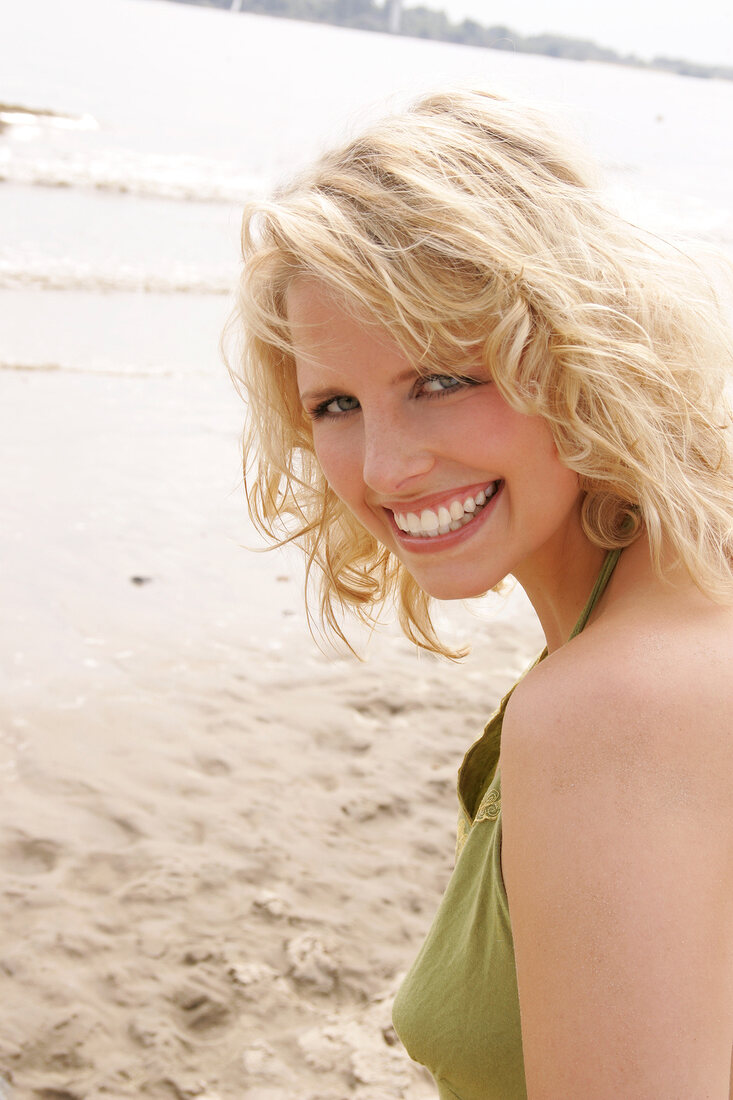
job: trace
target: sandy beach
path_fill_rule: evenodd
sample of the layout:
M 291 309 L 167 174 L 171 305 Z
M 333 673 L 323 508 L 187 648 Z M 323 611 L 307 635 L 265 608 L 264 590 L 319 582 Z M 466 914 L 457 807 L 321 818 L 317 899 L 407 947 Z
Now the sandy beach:
M 242 407 L 222 369 L 205 377 L 134 378 L 63 372 L 2 372 L 3 404 L 14 411 L 2 438 L 2 700 L 0 716 L 1 813 L 0 1064 L 2 1100 L 84 1100 L 131 1097 L 276 1100 L 428 1100 L 435 1088 L 398 1045 L 390 1025 L 390 995 L 418 948 L 450 872 L 454 839 L 456 767 L 501 693 L 541 643 L 520 594 L 494 601 L 479 620 L 459 609 L 444 625 L 452 639 L 474 635 L 474 652 L 461 666 L 419 655 L 389 627 L 370 641 L 367 662 L 320 653 L 307 632 L 298 555 L 248 552 L 256 540 L 246 521 L 237 453 Z
M 732 127 L 733 84 L 408 39 L 152 0 L 24 0 L 4 12 L 0 114 L 0 799 L 0 1100 L 431 1100 L 435 1086 L 405 1055 L 389 1025 L 392 994 L 421 944 L 451 871 L 455 839 L 457 767 L 502 695 L 543 645 L 522 592 L 440 611 L 444 637 L 474 646 L 461 665 L 416 653 L 392 624 L 358 644 L 368 660 L 319 651 L 308 632 L 298 552 L 264 554 L 246 516 L 238 448 L 244 410 L 216 350 L 237 268 L 241 207 L 342 135 L 427 88 L 469 81 L 558 110 L 592 147 L 621 212 L 656 232 L 691 235 L 733 255 L 732 146 L 719 138 Z

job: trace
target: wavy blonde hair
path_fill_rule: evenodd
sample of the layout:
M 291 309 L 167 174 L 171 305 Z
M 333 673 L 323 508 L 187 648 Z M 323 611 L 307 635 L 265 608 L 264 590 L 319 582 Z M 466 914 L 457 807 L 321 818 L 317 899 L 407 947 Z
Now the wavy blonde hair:
M 310 427 L 299 402 L 285 302 L 288 287 L 297 276 L 311 275 L 356 310 L 376 318 L 421 372 L 460 373 L 467 365 L 484 364 L 510 406 L 548 422 L 562 461 L 578 474 L 583 492 L 582 521 L 587 538 L 604 548 L 625 546 L 644 528 L 659 575 L 663 543 L 682 562 L 701 589 L 720 602 L 733 597 L 733 477 L 723 385 L 733 363 L 730 335 L 713 290 L 695 263 L 606 210 L 584 163 L 539 115 L 485 92 L 452 91 L 423 98 L 407 112 L 384 120 L 318 162 L 269 201 L 253 202 L 245 210 L 242 239 L 244 262 L 233 324 L 239 334 L 238 366 L 232 368 L 246 395 L 245 482 L 251 515 L 260 530 L 279 545 L 294 540 L 306 550 L 309 581 L 316 582 L 320 623 L 344 640 L 343 611 L 373 624 L 387 598 L 395 599 L 404 632 L 420 646 L 452 656 L 434 633 L 428 599 L 398 559 L 361 526 L 331 490 L 315 458 Z

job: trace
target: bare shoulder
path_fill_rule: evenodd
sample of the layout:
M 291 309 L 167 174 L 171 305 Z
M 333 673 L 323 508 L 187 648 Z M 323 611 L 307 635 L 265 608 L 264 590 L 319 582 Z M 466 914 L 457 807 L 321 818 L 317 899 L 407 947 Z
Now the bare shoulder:
M 643 607 L 641 614 L 607 615 L 534 669 L 516 689 L 507 709 L 502 738 L 502 863 L 514 935 L 529 1100 L 571 1096 L 600 1100 L 621 1095 L 628 1100 L 728 1096 L 733 1025 L 733 688 L 733 615 L 692 601 L 679 615 Z
M 693 796 L 710 811 L 714 794 L 718 795 L 720 811 L 733 815 L 733 668 L 733 609 L 694 599 L 689 607 L 648 609 L 599 621 L 535 668 L 518 686 L 508 707 L 503 736 L 503 755 L 530 752 L 560 787 L 605 776 L 622 781 L 627 788 L 642 784 L 646 793 L 689 801 Z

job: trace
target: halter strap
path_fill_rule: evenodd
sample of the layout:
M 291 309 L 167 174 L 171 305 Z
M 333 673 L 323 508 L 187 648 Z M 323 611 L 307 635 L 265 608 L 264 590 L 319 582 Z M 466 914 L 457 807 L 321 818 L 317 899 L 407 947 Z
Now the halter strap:
M 621 555 L 622 549 L 618 548 L 608 552 L 589 598 L 569 638 L 577 636 L 585 627 L 592 612 L 605 590 Z

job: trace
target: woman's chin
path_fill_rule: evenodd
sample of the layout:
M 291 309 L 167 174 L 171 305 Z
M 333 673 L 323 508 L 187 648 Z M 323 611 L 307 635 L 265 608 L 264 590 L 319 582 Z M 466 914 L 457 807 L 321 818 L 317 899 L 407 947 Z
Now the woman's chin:
M 473 581 L 469 578 L 454 577 L 446 579 L 435 579 L 423 577 L 408 569 L 410 574 L 419 586 L 430 598 L 445 602 L 452 602 L 480 598 L 502 583 L 503 578 L 489 584 Z

